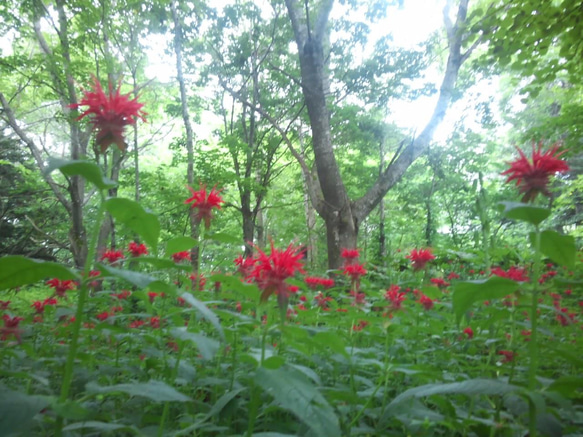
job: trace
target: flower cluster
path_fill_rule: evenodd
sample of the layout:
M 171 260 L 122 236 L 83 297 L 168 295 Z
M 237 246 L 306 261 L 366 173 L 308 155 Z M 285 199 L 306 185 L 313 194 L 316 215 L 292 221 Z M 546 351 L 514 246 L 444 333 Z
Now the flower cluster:
M 315 290 L 319 288 L 321 288 L 328 289 L 333 287 L 334 285 L 334 281 L 333 279 L 317 277 L 306 277 L 304 280 L 310 289 L 314 289 Z
M 523 202 L 532 202 L 539 193 L 549 197 L 550 193 L 548 187 L 550 176 L 570 170 L 568 164 L 559 158 L 564 152 L 557 153 L 559 148 L 559 144 L 554 144 L 550 149 L 543 153 L 542 150 L 542 142 L 538 142 L 538 147 L 535 148 L 535 142 L 532 143 L 532 162 L 522 150 L 517 147 L 517 150 L 520 156 L 517 160 L 510 162 L 510 168 L 502 173 L 502 175 L 508 175 L 506 183 L 516 180 L 516 184 L 519 188 L 519 192 L 523 194 Z
M 418 271 L 423 269 L 427 263 L 436 257 L 431 253 L 430 249 L 413 249 L 410 254 L 405 257 L 411 260 L 412 266 L 414 271 Z
M 65 297 L 66 291 L 75 289 L 76 285 L 75 281 L 71 280 L 61 280 L 54 278 L 47 281 L 46 284 L 53 288 L 56 296 L 61 297 Z
M 196 209 L 196 218 L 199 223 L 204 221 L 206 230 L 210 228 L 210 223 L 213 217 L 213 209 L 221 209 L 221 205 L 225 201 L 219 196 L 220 191 L 217 191 L 215 186 L 208 193 L 206 186 L 201 184 L 199 190 L 194 190 L 191 186 L 187 186 L 193 195 L 185 201 L 185 204 L 191 204 L 191 208 Z
M 530 280 L 526 274 L 527 272 L 525 268 L 521 268 L 513 266 L 506 271 L 500 268 L 501 267 L 496 267 L 491 269 L 491 274 L 497 276 L 505 278 L 511 279 L 518 282 L 526 282 Z
M 342 271 L 344 275 L 350 278 L 352 284 L 351 289 L 356 292 L 358 292 L 360 288 L 360 278 L 365 275 L 367 272 L 363 264 L 359 263 L 358 264 L 359 252 L 357 249 L 342 249 L 341 256 L 344 260 Z
M 115 263 L 118 261 L 125 259 L 125 257 L 122 251 L 120 250 L 116 250 L 110 249 L 112 250 L 107 250 L 103 252 L 103 253 L 99 259 L 101 261 L 106 261 L 111 264 Z
M 178 252 L 171 255 L 172 258 L 175 263 L 178 263 L 186 260 L 190 261 L 191 259 L 191 255 L 189 251 L 181 251 L 183 252 Z
M 134 241 L 133 241 L 129 243 L 128 248 L 128 252 L 134 257 L 138 257 L 142 255 L 147 255 L 148 251 L 145 245 L 144 244 L 140 244 Z

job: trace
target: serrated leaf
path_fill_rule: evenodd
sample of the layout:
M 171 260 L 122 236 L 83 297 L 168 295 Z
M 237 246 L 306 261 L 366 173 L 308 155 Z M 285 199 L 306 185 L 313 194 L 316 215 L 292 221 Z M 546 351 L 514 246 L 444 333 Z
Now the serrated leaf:
M 67 160 L 60 158 L 50 158 L 48 165 L 43 173 L 48 174 L 57 169 L 61 171 L 66 176 L 81 176 L 101 190 L 115 187 L 117 184 L 104 176 L 100 167 L 95 162 L 76 160 Z
M 464 315 L 475 302 L 501 298 L 516 291 L 520 285 L 512 280 L 496 276 L 493 276 L 485 280 L 467 281 L 456 282 L 453 286 L 452 304 L 458 324 Z
M 217 316 L 201 301 L 195 298 L 191 293 L 185 292 L 180 296 L 189 304 L 204 318 L 210 323 L 211 323 L 218 333 L 223 340 L 225 339 L 225 335 L 219 320 Z
M 473 379 L 460 382 L 450 383 L 445 383 L 429 384 L 413 388 L 406 391 L 397 396 L 389 405 L 389 407 L 393 406 L 411 398 L 417 398 L 440 394 L 453 394 L 476 395 L 502 395 L 515 392 L 522 390 L 520 387 L 514 386 L 498 380 L 484 379 Z
M 50 404 L 49 399 L 44 397 L 28 395 L 23 393 L 3 389 L 0 393 L 0 428 L 2 435 L 19 435 L 26 432 L 34 423 L 33 417 Z
M 188 332 L 186 327 L 179 327 L 171 330 L 171 335 L 178 339 L 183 340 L 194 342 L 204 360 L 210 360 L 214 357 L 220 346 L 219 342 L 213 339 L 197 333 Z
M 9 289 L 31 284 L 50 278 L 57 278 L 63 280 L 78 280 L 79 278 L 75 273 L 66 267 L 58 263 L 41 261 L 28 258 L 21 256 L 5 256 L 0 259 L 0 290 Z
M 546 208 L 535 206 L 518 202 L 500 202 L 500 205 L 503 206 L 503 215 L 507 218 L 527 222 L 536 226 L 550 216 L 550 210 Z
M 117 222 L 122 223 L 135 232 L 151 247 L 153 253 L 156 253 L 160 231 L 160 224 L 158 218 L 155 214 L 146 211 L 139 203 L 129 199 L 119 198 L 108 198 L 105 203 L 107 210 Z
M 275 401 L 283 408 L 289 411 L 305 424 L 319 437 L 336 437 L 342 434 L 339 425 L 338 420 L 331 406 L 317 389 L 305 376 L 290 368 L 282 368 L 275 370 L 271 370 L 260 367 L 256 372 L 254 380 L 260 386 L 269 394 L 274 397 Z
M 86 390 L 91 393 L 109 394 L 112 393 L 123 393 L 134 396 L 144 397 L 156 402 L 174 401 L 179 402 L 186 402 L 192 400 L 175 389 L 162 381 L 151 380 L 145 383 L 130 383 L 107 386 L 100 386 L 94 382 L 86 383 Z
M 187 251 L 198 245 L 198 241 L 193 238 L 188 236 L 181 236 L 170 239 L 167 243 L 166 248 L 166 255 L 169 256 L 173 255 L 175 253 Z
M 577 252 L 574 238 L 572 236 L 562 235 L 555 231 L 551 230 L 544 230 L 540 236 L 540 248 L 541 252 L 557 264 L 562 266 L 573 267 L 575 262 L 576 252 Z M 536 235 L 533 231 L 529 236 L 532 245 L 535 246 L 535 239 Z

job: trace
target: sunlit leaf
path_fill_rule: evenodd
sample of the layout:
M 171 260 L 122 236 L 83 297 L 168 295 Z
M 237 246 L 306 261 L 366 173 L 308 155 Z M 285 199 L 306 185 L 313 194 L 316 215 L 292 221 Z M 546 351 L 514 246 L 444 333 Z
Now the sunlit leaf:
M 554 262 L 562 266 L 573 267 L 575 262 L 576 253 L 577 251 L 574 238 L 572 236 L 562 235 L 555 231 L 551 230 L 544 230 L 540 236 L 540 249 L 542 253 L 548 257 Z M 535 241 L 536 235 L 533 231 L 529 236 L 532 245 L 535 246 Z
M 9 289 L 32 284 L 50 278 L 57 278 L 61 280 L 78 280 L 79 276 L 66 267 L 58 263 L 41 261 L 28 258 L 21 256 L 5 256 L 0 259 L 0 290 Z
M 546 208 L 531 205 L 517 202 L 510 202 L 506 201 L 499 204 L 503 207 L 503 214 L 506 218 L 523 221 L 534 225 L 538 225 L 547 218 L 550 216 L 550 210 Z
M 95 185 L 98 189 L 102 190 L 115 187 L 117 184 L 113 181 L 105 177 L 102 172 L 100 167 L 94 162 L 88 161 L 72 160 L 68 160 L 53 157 L 49 159 L 48 165 L 45 169 L 43 173 L 48 174 L 57 169 L 61 171 L 66 176 L 81 176 L 86 180 Z
M 175 253 L 187 251 L 198 245 L 197 240 L 191 237 L 187 236 L 179 236 L 169 240 L 166 245 L 166 255 L 169 256 L 173 255 Z
M 136 427 L 127 425 L 94 421 L 86 421 L 84 422 L 75 423 L 68 425 L 62 429 L 64 431 L 91 430 L 101 433 L 106 433 L 116 431 L 121 431 L 130 432 L 135 435 L 140 435 L 140 431 Z
M 467 281 L 456 282 L 453 286 L 453 290 L 452 302 L 455 315 L 458 323 L 466 312 L 476 302 L 482 302 L 488 300 L 502 298 L 516 291 L 520 285 L 516 282 L 509 279 L 496 276 L 493 276 L 485 280 Z
M 158 218 L 155 214 L 146 211 L 139 203 L 129 199 L 119 198 L 110 198 L 106 200 L 106 209 L 113 217 L 117 222 L 122 223 L 130 229 L 138 234 L 151 249 L 154 254 L 156 253 L 160 231 L 160 224 Z

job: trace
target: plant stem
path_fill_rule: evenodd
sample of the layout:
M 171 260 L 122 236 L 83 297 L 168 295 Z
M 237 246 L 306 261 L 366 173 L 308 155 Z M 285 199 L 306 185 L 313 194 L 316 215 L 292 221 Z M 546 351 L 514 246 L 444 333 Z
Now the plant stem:
M 94 260 L 99 232 L 106 211 L 104 191 L 100 191 L 100 203 L 96 218 L 92 232 L 83 272 L 83 278 L 79 291 L 75 316 L 75 321 L 72 328 L 71 339 L 62 382 L 59 403 L 65 403 L 68 398 L 73 376 L 73 369 L 77 350 L 81 327 L 83 322 L 85 301 L 86 302 L 89 290 L 88 285 L 89 277 L 89 273 Z M 58 416 L 55 425 L 55 437 L 61 436 L 63 423 L 63 416 Z
M 528 388 L 532 390 L 536 389 L 537 383 L 536 377 L 538 368 L 538 337 L 537 333 L 538 327 L 538 307 L 539 285 L 539 280 L 541 272 L 541 254 L 540 250 L 541 236 L 539 225 L 535 226 L 534 241 L 534 261 L 531 280 L 532 285 L 531 323 L 531 331 L 529 349 L 530 360 L 529 367 Z M 529 402 L 529 433 L 530 437 L 536 437 L 537 433 L 536 424 L 536 409 L 531 399 Z

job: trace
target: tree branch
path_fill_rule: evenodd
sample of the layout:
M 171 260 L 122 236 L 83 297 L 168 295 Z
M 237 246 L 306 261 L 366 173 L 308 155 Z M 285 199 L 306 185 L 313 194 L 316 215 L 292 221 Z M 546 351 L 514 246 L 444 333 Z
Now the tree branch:
M 38 166 L 42 173 L 45 180 L 48 184 L 59 201 L 71 215 L 72 209 L 70 204 L 64 196 L 56 183 L 49 174 L 45 174 L 44 169 L 45 169 L 44 160 L 39 149 L 36 144 L 20 127 L 15 117 L 11 107 L 9 105 L 4 95 L 0 91 L 0 101 L 7 119 L 8 124 L 21 140 L 21 141 L 25 143 L 31 152 Z

